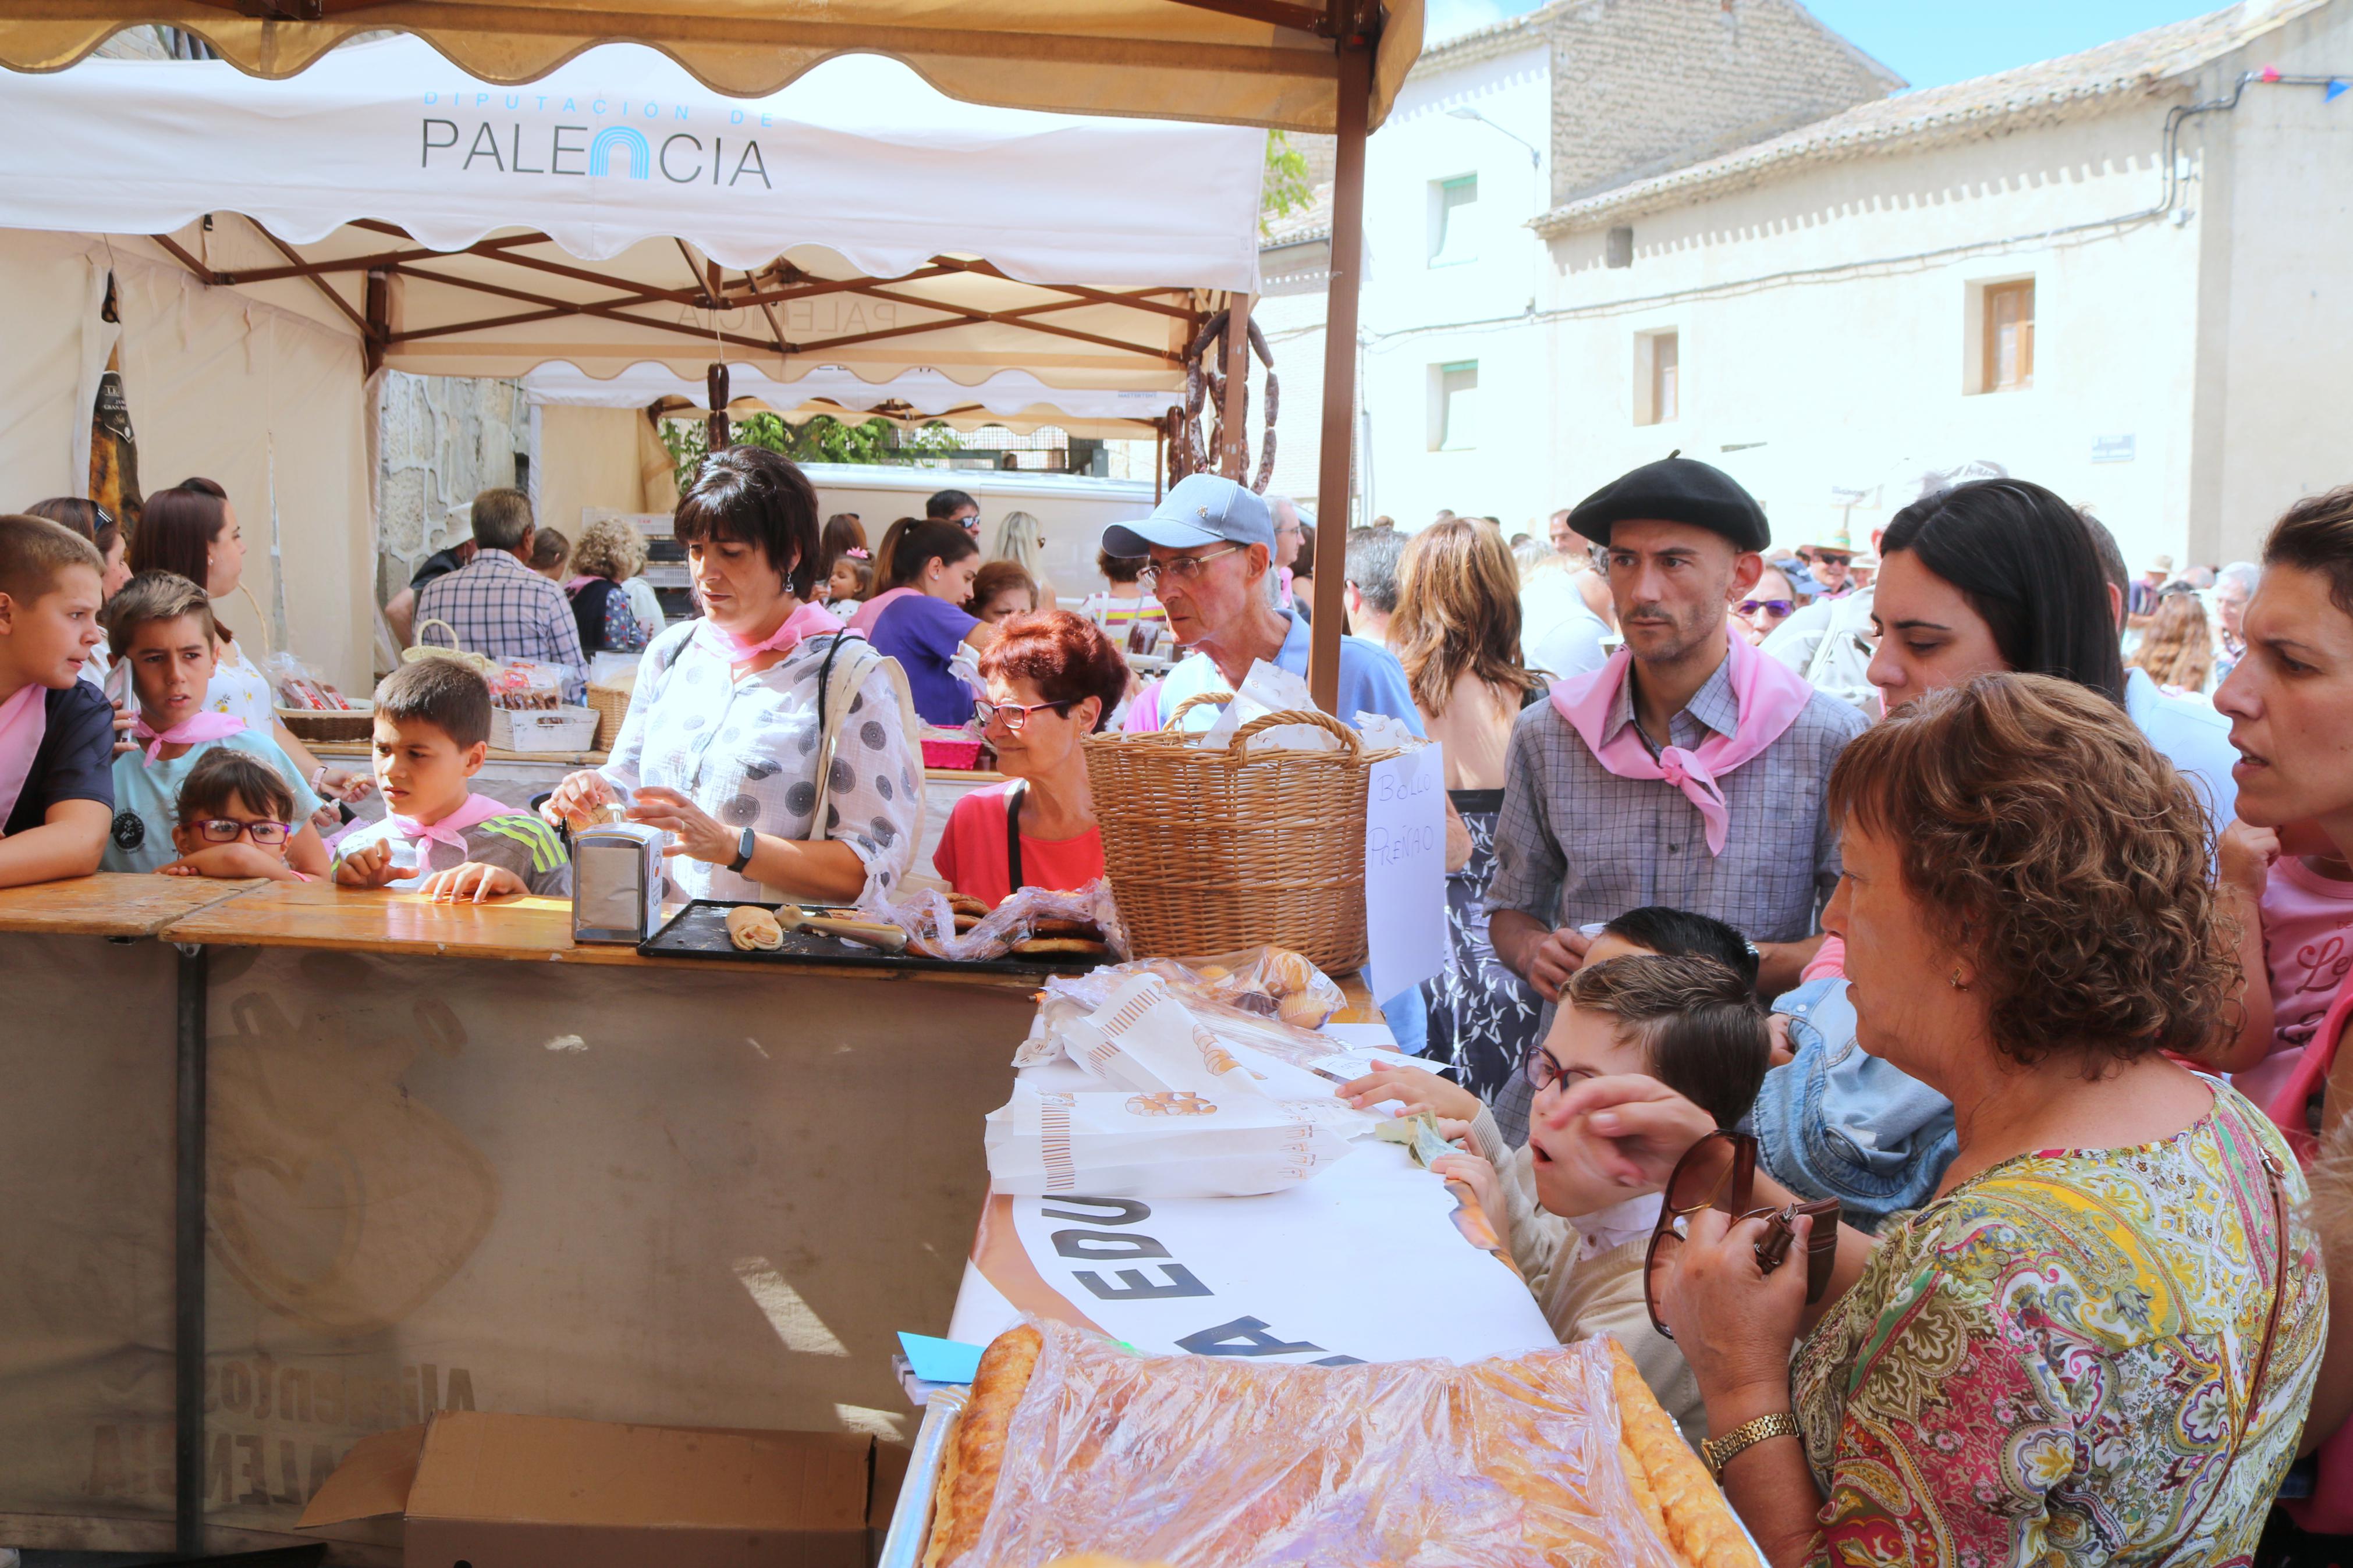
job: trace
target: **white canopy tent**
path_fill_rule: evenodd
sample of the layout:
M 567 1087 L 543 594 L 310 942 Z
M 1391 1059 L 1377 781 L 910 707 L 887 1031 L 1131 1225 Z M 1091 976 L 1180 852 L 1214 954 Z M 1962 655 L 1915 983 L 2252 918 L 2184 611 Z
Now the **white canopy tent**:
M 0 451 L 16 480 L 5 505 L 82 489 L 90 372 L 118 331 L 94 320 L 105 274 L 139 275 L 118 331 L 142 447 L 171 454 L 145 474 L 150 486 L 207 471 L 229 486 L 254 527 L 264 503 L 284 521 L 247 577 L 288 644 L 347 684 L 366 682 L 373 540 L 365 464 L 371 428 L 360 384 L 373 369 L 523 378 L 545 365 L 570 426 L 550 459 L 631 443 L 592 407 L 639 407 L 666 395 L 702 404 L 707 365 L 727 363 L 736 393 L 797 416 L 823 407 L 969 415 L 1140 438 L 1184 395 L 1184 351 L 1229 295 L 1254 289 L 1262 132 L 1251 129 L 989 109 L 947 100 L 899 62 L 865 55 L 833 59 L 765 100 L 725 100 L 653 49 L 618 45 L 591 50 L 524 90 L 470 80 L 415 37 L 338 48 L 299 77 L 261 81 L 220 63 L 91 59 L 48 77 L 0 72 L 0 114 L 26 132 L 0 145 L 0 247 L 79 246 L 83 268 L 0 309 L 40 332 L 70 321 L 44 384 L 0 394 Z M 249 341 L 233 379 L 177 375 L 172 356 L 197 317 Z M 290 377 L 269 358 L 297 340 L 351 367 L 349 391 L 286 404 Z M 543 463 L 567 516 L 583 502 L 632 507 Z M 341 454 L 331 492 L 288 488 L 318 453 Z M 615 453 L 604 470 L 632 483 L 639 464 Z M 183 304 L 145 315 L 139 304 L 158 289 Z

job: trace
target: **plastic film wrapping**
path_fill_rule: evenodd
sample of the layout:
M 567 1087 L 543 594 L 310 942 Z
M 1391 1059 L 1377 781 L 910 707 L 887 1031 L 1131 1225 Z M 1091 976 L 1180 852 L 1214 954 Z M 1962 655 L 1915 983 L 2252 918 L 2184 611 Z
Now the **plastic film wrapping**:
M 970 1548 L 949 1558 L 943 1568 L 1035 1568 L 1082 1552 L 1178 1568 L 1290 1564 L 1446 1564 L 1450 1568 L 1677 1568 L 1625 1471 L 1609 1347 L 1599 1341 L 1465 1365 L 1427 1361 L 1331 1367 L 1266 1364 L 1223 1357 L 1139 1357 L 1061 1323 L 1039 1321 L 1043 1352 L 1005 1432 L 994 1500 Z

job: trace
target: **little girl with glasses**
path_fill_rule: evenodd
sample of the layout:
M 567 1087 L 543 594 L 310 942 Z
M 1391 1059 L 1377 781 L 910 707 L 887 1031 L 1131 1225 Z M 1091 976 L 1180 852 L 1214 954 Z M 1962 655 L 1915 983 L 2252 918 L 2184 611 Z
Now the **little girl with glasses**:
M 222 748 L 207 751 L 190 770 L 178 796 L 172 843 L 181 858 L 159 868 L 163 875 L 307 881 L 311 879 L 287 864 L 288 847 L 297 830 L 295 796 L 287 783 L 264 763 L 247 752 Z

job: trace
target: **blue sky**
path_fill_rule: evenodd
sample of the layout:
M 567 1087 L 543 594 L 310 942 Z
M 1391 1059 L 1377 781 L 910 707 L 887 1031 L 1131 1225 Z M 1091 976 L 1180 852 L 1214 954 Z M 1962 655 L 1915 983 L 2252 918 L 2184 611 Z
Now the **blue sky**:
M 1802 0 L 1817 17 L 1903 76 L 1915 88 L 1937 86 L 2078 51 L 2148 28 L 2219 9 L 2223 0 Z M 1428 0 L 1429 33 L 1435 39 L 1531 10 L 1539 0 Z
M 1919 88 L 1936 86 L 2082 50 L 2151 27 L 2220 9 L 2218 0 L 1804 0 L 1814 16 Z

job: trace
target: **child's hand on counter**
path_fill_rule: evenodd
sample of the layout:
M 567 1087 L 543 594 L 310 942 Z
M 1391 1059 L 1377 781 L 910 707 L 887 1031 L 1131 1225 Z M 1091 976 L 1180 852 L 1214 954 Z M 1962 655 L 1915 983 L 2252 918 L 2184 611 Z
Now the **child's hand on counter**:
M 300 879 L 280 854 L 274 854 L 245 841 L 225 845 L 207 845 L 158 869 L 160 874 L 228 879 Z
M 418 891 L 433 902 L 480 902 L 492 899 L 526 895 L 530 889 L 512 869 L 478 862 L 467 862 L 452 868 L 430 876 Z
M 1494 1167 L 1485 1158 L 1462 1152 L 1433 1159 L 1429 1169 L 1450 1181 L 1460 1181 L 1471 1188 L 1498 1237 L 1509 1240 L 1508 1217 L 1500 1190 L 1500 1184 Z
M 1358 1109 L 1366 1109 L 1391 1100 L 1405 1102 L 1406 1113 L 1426 1110 L 1440 1117 L 1468 1122 L 1475 1118 L 1482 1104 L 1476 1096 L 1446 1079 L 1423 1069 L 1401 1066 L 1382 1068 L 1341 1086 L 1335 1092 Z
M 375 889 L 383 887 L 402 877 L 403 868 L 394 864 L 390 844 L 378 841 L 351 852 L 338 860 L 333 873 L 337 886 L 357 889 Z

